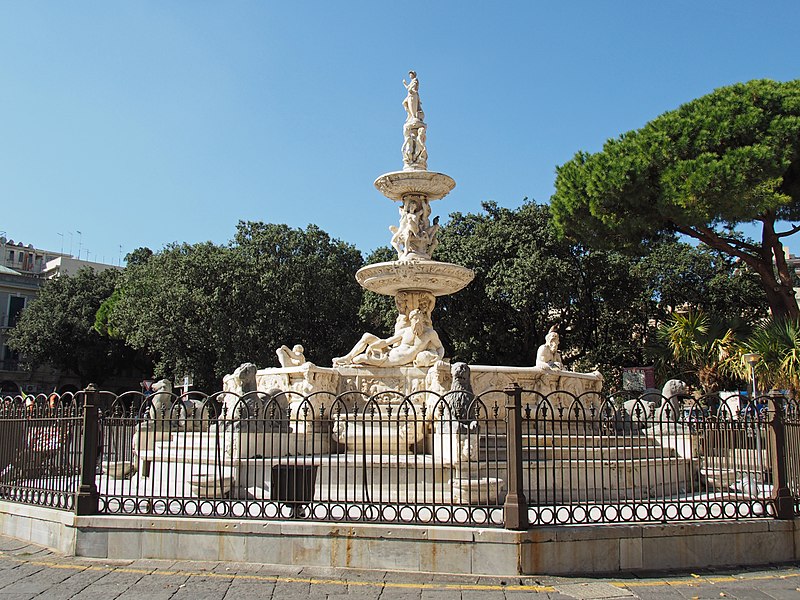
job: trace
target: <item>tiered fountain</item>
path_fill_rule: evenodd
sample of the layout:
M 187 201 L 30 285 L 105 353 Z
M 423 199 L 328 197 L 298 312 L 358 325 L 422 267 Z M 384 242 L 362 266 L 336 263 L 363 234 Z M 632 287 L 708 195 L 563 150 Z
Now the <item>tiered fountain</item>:
M 278 389 L 307 396 L 316 392 L 326 392 L 326 396 L 313 396 L 311 401 L 316 408 L 324 403 L 329 405 L 331 396 L 357 392 L 364 397 L 375 397 L 386 409 L 410 394 L 416 406 L 435 403 L 439 395 L 447 392 L 451 386 L 450 364 L 431 318 L 437 297 L 454 293 L 464 288 L 474 277 L 474 272 L 464 266 L 432 260 L 432 255 L 437 245 L 438 217 L 431 220 L 431 202 L 445 197 L 455 186 L 455 181 L 447 175 L 427 170 L 426 127 L 419 91 L 419 81 L 412 70 L 409 82 L 403 81 L 407 94 L 403 102 L 406 118 L 403 128 L 404 142 L 402 148 L 403 170 L 380 175 L 374 185 L 383 195 L 399 204 L 399 224 L 391 227 L 391 243 L 397 253 L 397 260 L 364 266 L 355 276 L 362 287 L 374 292 L 394 297 L 398 312 L 394 334 L 385 340 L 366 332 L 347 354 L 335 359 L 331 368 L 320 367 L 305 361 L 300 348 L 292 350 L 285 346 L 278 350 L 281 367 L 261 369 L 257 375 L 258 390 L 264 391 Z M 601 391 L 602 379 L 599 373 L 576 373 L 546 366 L 512 367 L 471 365 L 473 390 L 477 394 L 492 389 L 498 390 L 512 382 L 544 394 L 559 390 L 579 395 L 587 391 Z M 412 445 L 416 439 L 386 441 L 388 452 Z M 414 394 L 421 390 L 429 390 L 434 394 Z M 415 438 L 422 432 L 408 433 Z
M 353 481 L 363 481 L 371 499 L 395 497 L 399 490 L 372 493 L 392 481 L 408 482 L 402 494 L 423 494 L 407 501 L 442 499 L 455 503 L 498 502 L 504 493 L 505 467 L 500 459 L 505 447 L 505 433 L 496 397 L 484 393 L 516 383 L 524 389 L 526 406 L 535 411 L 544 397 L 550 403 L 548 416 L 522 437 L 526 449 L 525 492 L 552 499 L 583 499 L 586 487 L 602 487 L 612 497 L 622 497 L 642 482 L 658 482 L 658 476 L 649 462 L 637 459 L 640 453 L 653 454 L 650 440 L 643 451 L 624 439 L 618 445 L 596 430 L 597 419 L 602 379 L 601 374 L 564 371 L 557 349 L 557 336 L 551 332 L 533 367 L 470 365 L 471 385 L 486 407 L 495 405 L 495 415 L 484 414 L 482 422 L 460 412 L 456 395 L 449 397 L 455 416 L 439 398 L 452 388 L 451 366 L 431 319 L 436 297 L 458 292 L 474 278 L 471 269 L 431 259 L 437 243 L 438 218 L 431 220 L 431 202 L 447 195 L 456 184 L 449 176 L 427 170 L 426 129 L 416 74 L 411 72 L 411 81 L 406 83 L 403 170 L 384 174 L 374 184 L 388 198 L 399 203 L 399 225 L 390 227 L 398 260 L 364 266 L 355 276 L 363 288 L 394 297 L 398 312 L 393 335 L 385 339 L 365 332 L 348 353 L 333 360 L 332 367 L 319 367 L 305 360 L 302 345 L 283 346 L 276 351 L 282 367 L 260 369 L 247 362 L 224 380 L 226 415 L 235 422 L 222 430 L 215 424 L 200 434 L 181 432 L 183 442 L 163 445 L 176 434 L 150 423 L 135 436 L 135 451 L 141 462 L 180 461 L 192 464 L 191 484 L 194 495 L 220 494 L 231 486 L 260 498 L 268 486 L 266 475 L 274 457 L 295 456 L 294 464 L 323 466 L 317 498 L 353 498 Z M 255 391 L 266 393 L 293 415 L 287 423 L 273 421 L 259 409 Z M 566 409 L 577 396 L 589 421 L 570 437 L 562 419 L 579 420 Z M 209 474 L 205 466 L 224 453 L 225 472 Z M 671 484 L 676 489 L 684 485 L 690 471 L 687 466 L 686 474 Z M 676 460 L 674 449 L 666 448 L 667 460 Z M 461 383 L 465 369 L 453 366 Z M 550 472 L 564 474 L 565 480 L 555 481 Z M 497 467 L 492 473 L 485 470 L 492 459 Z

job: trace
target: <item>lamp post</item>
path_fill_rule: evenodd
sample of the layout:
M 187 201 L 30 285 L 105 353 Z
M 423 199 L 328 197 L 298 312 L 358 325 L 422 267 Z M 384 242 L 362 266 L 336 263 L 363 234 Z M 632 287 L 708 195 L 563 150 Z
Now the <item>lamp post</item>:
M 752 392 L 752 399 L 754 402 L 756 397 L 757 391 L 757 385 L 756 381 L 755 368 L 756 364 L 760 361 L 761 357 L 758 353 L 747 353 L 742 356 L 743 362 L 747 363 L 749 367 L 751 376 Z
M 761 433 L 759 425 L 761 414 L 756 403 L 757 389 L 757 384 L 755 372 L 755 366 L 761 360 L 761 356 L 756 353 L 748 353 L 743 355 L 742 360 L 748 364 L 750 370 L 752 387 L 751 410 L 753 411 L 756 447 L 756 458 L 758 471 L 756 481 L 758 482 L 762 479 L 764 470 L 761 446 Z

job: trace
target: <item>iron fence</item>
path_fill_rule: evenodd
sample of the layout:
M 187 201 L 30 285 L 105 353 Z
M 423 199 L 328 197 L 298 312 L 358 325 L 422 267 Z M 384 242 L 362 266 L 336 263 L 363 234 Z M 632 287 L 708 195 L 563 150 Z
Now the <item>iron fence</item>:
M 73 510 L 75 506 L 76 478 L 80 471 L 80 459 L 84 440 L 82 406 L 78 399 L 69 395 L 51 404 L 47 396 L 31 397 L 6 397 L 0 406 L 0 497 L 17 502 L 66 510 Z
M 770 396 L 734 409 L 684 408 L 674 399 L 649 396 L 628 399 L 593 393 L 577 397 L 565 392 L 543 395 L 514 386 L 474 396 L 463 391 L 440 395 L 425 390 L 406 396 L 393 392 L 302 395 L 292 392 L 205 395 L 131 392 L 118 396 L 90 388 L 76 396 L 5 399 L 0 417 L 0 498 L 89 514 L 206 517 L 238 519 L 295 519 L 344 522 L 415 523 L 521 528 L 539 525 L 725 520 L 749 518 L 791 518 L 800 512 L 800 409 L 795 401 Z

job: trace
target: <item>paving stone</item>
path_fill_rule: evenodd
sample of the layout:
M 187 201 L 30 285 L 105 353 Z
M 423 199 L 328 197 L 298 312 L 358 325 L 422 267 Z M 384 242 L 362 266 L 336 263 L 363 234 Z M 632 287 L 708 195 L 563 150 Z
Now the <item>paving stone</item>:
M 690 600 L 699 598 L 703 593 L 712 593 L 707 591 L 709 586 L 703 586 L 700 582 L 687 585 L 680 585 L 672 586 L 672 589 L 686 599 Z M 718 592 L 714 591 L 715 598 L 719 598 Z M 704 598 L 711 597 L 706 595 L 705 594 Z
M 174 570 L 175 561 L 170 560 L 150 559 L 138 559 L 131 562 L 130 567 L 132 568 L 146 570 Z
M 330 595 L 347 595 L 348 590 L 346 582 L 336 583 L 318 583 L 314 581 L 310 584 L 309 597 L 313 599 L 326 598 Z
M 108 573 L 104 572 L 85 569 L 69 575 L 70 577 L 38 596 L 36 600 L 63 600 L 66 598 L 72 598 L 97 581 L 103 578 Z
M 116 598 L 119 596 L 141 579 L 142 575 L 128 573 L 110 572 L 103 577 L 92 583 L 88 586 L 72 597 L 76 600 L 107 600 L 110 598 Z
M 224 578 L 189 577 L 185 584 L 181 585 L 172 597 L 175 600 L 198 600 L 198 598 L 213 600 L 211 599 L 223 599 L 232 583 L 232 579 Z
M 289 581 L 282 579 L 278 579 L 274 586 L 274 590 L 273 595 L 278 598 L 281 598 L 283 593 L 290 594 L 295 594 L 301 592 L 308 596 L 311 589 L 311 584 L 303 581 L 299 582 Z
M 11 551 L 28 545 L 28 543 L 13 538 L 7 537 L 0 537 L 0 551 Z
M 255 574 L 264 568 L 264 566 L 256 563 L 232 562 L 228 563 L 220 562 L 213 568 L 213 571 L 219 573 L 244 574 Z
M 224 597 L 224 600 L 261 600 L 272 597 L 274 592 L 275 584 L 270 582 L 249 580 L 246 579 L 242 580 L 237 579 L 232 582 Z
M 0 592 L 4 588 L 20 580 L 42 571 L 45 567 L 22 562 L 20 563 L 16 563 L 14 568 L 5 571 L 0 579 Z
M 637 587 L 633 589 L 636 595 L 643 600 L 681 600 L 685 597 L 681 593 L 667 585 L 660 585 L 662 586 L 642 587 Z
M 438 590 L 422 589 L 421 594 L 421 600 L 458 600 L 461 596 L 461 591 L 456 589 L 448 590 Z
M 380 600 L 418 600 L 421 596 L 421 590 L 417 590 L 393 588 L 384 588 L 380 596 Z
M 769 599 L 770 598 L 774 600 L 797 600 L 800 596 L 800 588 L 791 588 L 789 589 L 770 589 L 764 592 L 768 595 Z
M 717 598 L 730 598 L 738 600 L 770 600 L 770 596 L 756 589 L 739 586 L 729 586 L 716 586 L 714 589 Z M 798 597 L 800 597 L 800 593 L 797 593 Z M 725 597 L 721 595 L 725 593 Z
M 188 576 L 182 575 L 160 575 L 156 573 L 144 577 L 118 597 L 117 600 L 169 600 L 177 591 L 188 580 Z
M 194 572 L 213 571 L 220 563 L 216 562 L 202 561 L 184 561 L 178 560 L 173 563 L 172 570 Z
M 620 588 L 604 582 L 582 582 L 571 584 L 560 584 L 556 586 L 556 590 L 561 594 L 569 596 L 578 600 L 602 600 L 616 598 L 626 598 L 636 597 L 634 593 L 629 590 Z

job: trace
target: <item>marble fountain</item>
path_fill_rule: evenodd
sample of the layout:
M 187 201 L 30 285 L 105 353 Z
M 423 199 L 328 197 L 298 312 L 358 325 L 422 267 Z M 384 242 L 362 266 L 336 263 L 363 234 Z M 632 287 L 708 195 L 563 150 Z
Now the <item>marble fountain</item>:
M 641 494 L 641 481 L 657 481 L 665 460 L 670 462 L 670 472 L 682 473 L 667 486 L 657 486 L 661 495 L 679 493 L 696 470 L 690 449 L 662 448 L 651 439 L 614 442 L 599 429 L 602 379 L 599 372 L 581 373 L 564 370 L 557 348 L 557 334 L 550 333 L 533 367 L 513 367 L 487 365 L 451 366 L 431 318 L 437 298 L 458 292 L 470 283 L 475 274 L 465 266 L 433 260 L 440 220 L 432 217 L 432 202 L 444 199 L 455 188 L 455 181 L 446 174 L 428 170 L 427 131 L 416 74 L 411 72 L 403 105 L 407 116 L 403 126 L 402 169 L 378 176 L 373 185 L 389 200 L 398 204 L 399 224 L 389 227 L 396 260 L 363 266 L 355 275 L 363 288 L 394 298 L 397 316 L 393 335 L 384 339 L 367 332 L 329 366 L 319 366 L 305 360 L 302 345 L 277 349 L 280 367 L 259 368 L 247 363 L 225 378 L 221 399 L 227 419 L 238 420 L 238 426 L 221 425 L 204 418 L 192 420 L 179 431 L 157 418 L 136 429 L 134 451 L 150 478 L 159 472 L 158 463 L 190 463 L 184 491 L 198 496 L 267 497 L 271 486 L 269 465 L 291 458 L 292 464 L 318 467 L 314 499 L 339 500 L 356 497 L 352 483 L 358 479 L 368 497 L 407 501 L 500 504 L 505 494 L 505 395 L 501 390 L 514 383 L 526 391 L 522 402 L 535 414 L 543 401 L 568 407 L 574 397 L 581 397 L 584 422 L 581 430 L 558 428 L 559 420 L 571 417 L 569 409 L 524 431 L 526 494 L 555 501 L 584 500 L 598 494 L 610 500 Z M 595 482 L 570 490 L 570 469 Z M 459 394 L 468 391 L 481 399 L 482 412 L 469 407 Z M 541 476 L 545 471 L 557 472 L 558 480 Z M 411 478 L 416 499 L 408 497 Z M 540 489 L 544 480 L 551 489 Z

